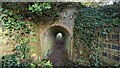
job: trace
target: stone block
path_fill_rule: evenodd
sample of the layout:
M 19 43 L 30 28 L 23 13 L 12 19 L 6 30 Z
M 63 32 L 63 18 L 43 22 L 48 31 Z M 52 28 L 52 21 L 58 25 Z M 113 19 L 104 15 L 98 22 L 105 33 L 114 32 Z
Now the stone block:
M 110 33 L 109 35 L 108 33 L 108 39 L 112 38 L 111 37 Z
M 111 54 L 108 54 L 108 58 L 111 58 Z
M 105 65 L 105 66 L 110 64 L 106 63 L 108 62 L 102 61 L 103 65 Z
M 107 47 L 105 43 L 103 43 L 103 47 L 107 48 Z
M 102 52 L 102 55 L 106 57 L 107 57 L 107 53 L 106 52 Z
M 111 45 L 110 44 L 106 45 L 109 46 L 107 47 L 111 49 Z
M 112 58 L 113 60 L 118 61 L 120 60 L 120 58 L 118 56 L 114 56 L 113 54 Z
M 119 46 L 113 45 L 112 44 L 112 49 L 117 50 L 119 50 Z
M 115 44 L 119 44 L 120 42 L 119 40 L 112 40 L 111 42 Z
M 117 34 L 113 34 L 112 37 L 113 40 L 119 40 L 119 35 Z
M 119 33 L 119 29 L 120 29 L 119 27 L 114 27 L 114 33 Z

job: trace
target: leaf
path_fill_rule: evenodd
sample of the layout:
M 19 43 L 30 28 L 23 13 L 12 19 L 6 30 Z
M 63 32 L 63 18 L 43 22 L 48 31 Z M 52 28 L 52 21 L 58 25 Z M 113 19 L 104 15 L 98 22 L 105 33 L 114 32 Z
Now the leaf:
M 35 32 L 30 32 L 31 35 L 35 35 Z
M 80 54 L 82 54 L 82 51 L 80 49 Z
M 33 10 L 34 9 L 30 6 L 29 5 L 29 10 Z
M 30 42 L 37 42 L 36 38 L 35 37 L 31 37 L 33 38 L 30 38 Z
M 0 12 L 3 11 L 3 8 L 0 8 Z

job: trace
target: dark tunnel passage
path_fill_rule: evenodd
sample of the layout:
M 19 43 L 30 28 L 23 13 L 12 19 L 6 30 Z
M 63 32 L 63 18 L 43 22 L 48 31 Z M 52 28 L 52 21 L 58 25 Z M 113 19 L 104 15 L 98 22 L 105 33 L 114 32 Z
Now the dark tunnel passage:
M 58 66 L 62 65 L 64 63 L 62 61 L 69 58 L 68 55 L 70 51 L 70 35 L 68 31 L 64 28 L 60 26 L 54 26 L 50 28 L 45 32 L 44 37 L 44 47 L 45 45 L 44 51 L 46 54 L 47 58 L 51 60 L 53 63 L 53 65 Z

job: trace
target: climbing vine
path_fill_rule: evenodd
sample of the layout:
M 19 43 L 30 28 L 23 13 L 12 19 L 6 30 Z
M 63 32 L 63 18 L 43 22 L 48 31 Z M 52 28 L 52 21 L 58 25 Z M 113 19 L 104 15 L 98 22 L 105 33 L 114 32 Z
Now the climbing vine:
M 57 8 L 59 4 L 60 3 L 55 3 L 41 2 L 19 2 L 21 3 L 17 2 L 5 2 L 3 3 L 2 4 L 3 8 L 6 9 L 10 10 L 10 11 L 14 12 L 15 15 L 20 15 L 24 18 L 21 19 L 28 19 L 33 21 L 33 23 L 39 24 L 40 21 L 43 21 L 47 19 L 47 20 L 50 19 L 56 19 L 57 18 L 59 14 L 58 15 L 58 10 L 57 9 L 59 8 Z
M 60 7 L 61 3 L 55 3 L 39 2 L 35 2 L 31 3 L 25 2 L 20 3 L 16 2 L 5 2 L 3 3 L 2 4 L 3 8 L 1 9 L 0 10 L 0 20 L 2 24 L 3 29 L 4 27 L 3 37 L 9 39 L 14 43 L 10 44 L 11 45 L 13 46 L 12 51 L 13 51 L 12 54 L 9 55 L 9 54 L 3 56 L 2 59 L 2 66 L 5 67 L 9 67 L 13 66 L 18 67 L 24 66 L 28 67 L 32 66 L 36 66 L 40 65 L 41 66 L 45 66 L 52 67 L 52 63 L 50 61 L 46 62 L 45 59 L 43 62 L 37 58 L 37 60 L 35 54 L 31 52 L 31 49 L 29 48 L 30 42 L 37 42 L 35 38 L 34 26 L 32 25 L 36 25 L 41 24 L 38 22 L 44 21 L 46 18 L 48 21 L 48 17 L 51 20 L 55 18 L 55 19 L 59 17 L 58 11 L 62 11 L 63 9 L 57 7 Z M 30 38 L 32 35 L 34 38 Z
M 99 52 L 101 47 L 102 49 L 102 46 L 99 39 L 101 37 L 106 37 L 107 35 L 111 30 L 114 26 L 119 25 L 118 21 L 119 19 L 120 18 L 116 15 L 115 17 L 114 14 L 118 14 L 119 13 L 117 9 L 118 8 L 120 8 L 120 7 L 115 8 L 115 5 L 109 6 L 110 5 L 106 6 L 96 7 L 92 5 L 93 6 L 89 6 L 81 5 L 78 9 L 78 16 L 76 18 L 74 28 L 74 39 L 75 37 L 74 44 L 78 54 L 78 63 L 83 65 L 87 65 L 89 64 L 91 66 L 98 66 L 100 65 L 99 56 Z M 117 4 L 116 6 L 118 6 Z M 81 47 L 81 51 L 80 49 Z
M 12 11 L 2 8 L 1 10 L 0 8 L 0 18 L 2 25 L 2 27 L 5 29 L 3 30 L 8 32 L 4 33 L 3 31 L 3 35 L 5 39 L 6 38 L 10 39 L 13 43 L 8 43 L 11 44 L 13 48 L 11 49 L 13 52 L 12 54 L 4 55 L 2 58 L 2 66 L 7 68 L 8 67 L 26 67 L 28 68 L 37 66 L 41 66 L 46 67 L 46 66 L 51 68 L 52 67 L 52 63 L 49 61 L 42 61 L 38 58 L 37 57 L 34 53 L 32 53 L 31 49 L 29 47 L 29 42 L 37 42 L 35 38 L 36 37 L 30 38 L 28 37 L 36 35 L 35 34 L 35 33 L 33 29 L 32 30 L 33 26 L 33 22 L 32 22 L 27 18 L 24 17 L 24 15 L 15 13 L 14 13 L 13 9 Z M 42 8 L 45 9 L 47 8 Z
M 48 10 L 51 9 L 51 5 L 48 3 L 40 3 L 38 2 L 36 3 L 31 6 L 29 6 L 29 10 L 31 10 L 31 11 L 36 13 L 39 14 L 44 14 L 42 13 L 46 11 L 44 10 Z
M 5 67 L 18 66 L 16 67 L 24 66 L 28 67 L 38 65 L 39 67 L 39 64 L 46 67 L 47 66 L 52 67 L 51 63 L 49 60 L 48 62 L 44 61 L 42 62 L 38 59 L 36 59 L 36 55 L 30 51 L 32 50 L 27 46 L 29 46 L 29 42 L 33 42 L 31 41 L 38 42 L 34 39 L 36 38 L 29 38 L 30 35 L 34 36 L 35 34 L 34 30 L 31 28 L 33 28 L 33 24 L 36 24 L 36 22 L 42 19 L 47 18 L 55 18 L 59 17 L 59 13 L 58 12 L 62 11 L 64 6 L 67 4 L 65 3 L 39 3 L 41 2 L 35 3 L 30 3 L 26 2 L 18 3 L 15 2 L 11 3 L 4 3 L 3 6 L 4 6 L 3 9 L 0 9 L 0 20 L 2 24 L 2 27 L 6 29 L 3 30 L 8 32 L 4 33 L 3 34 L 4 38 L 8 38 L 12 40 L 15 43 L 10 45 L 13 45 L 13 50 L 12 48 L 13 53 L 9 55 L 6 55 L 2 57 L 2 66 Z M 98 4 L 91 3 L 94 5 L 84 6 L 86 5 L 80 5 L 78 9 L 78 15 L 75 20 L 74 31 L 74 44 L 78 54 L 78 61 L 76 61 L 80 64 L 85 65 L 89 64 L 91 66 L 96 66 L 100 65 L 99 56 L 99 49 L 102 47 L 99 39 L 97 38 L 100 37 L 106 37 L 109 32 L 111 31 L 112 27 L 119 25 L 118 21 L 120 17 L 119 18 L 120 14 L 119 11 L 120 7 L 117 4 L 109 6 L 93 6 L 96 5 L 100 5 Z M 82 48 L 82 50 L 78 49 L 81 48 Z M 59 6 L 63 5 L 62 6 L 62 7 Z M 37 62 L 35 61 L 38 60 Z

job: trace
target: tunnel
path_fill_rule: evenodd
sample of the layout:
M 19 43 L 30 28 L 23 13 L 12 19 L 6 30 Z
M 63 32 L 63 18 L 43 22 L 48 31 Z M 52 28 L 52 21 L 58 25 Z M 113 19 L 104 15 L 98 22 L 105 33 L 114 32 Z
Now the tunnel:
M 64 42 L 64 47 L 69 55 L 70 51 L 70 34 L 66 28 L 59 26 L 53 26 L 51 27 L 45 31 L 43 39 L 44 40 L 43 43 L 44 50 L 43 48 L 44 52 L 43 53 L 46 58 L 47 56 L 51 51 L 52 48 L 54 47 L 57 34 L 60 33 L 62 34 Z

